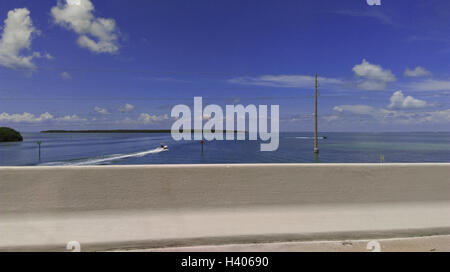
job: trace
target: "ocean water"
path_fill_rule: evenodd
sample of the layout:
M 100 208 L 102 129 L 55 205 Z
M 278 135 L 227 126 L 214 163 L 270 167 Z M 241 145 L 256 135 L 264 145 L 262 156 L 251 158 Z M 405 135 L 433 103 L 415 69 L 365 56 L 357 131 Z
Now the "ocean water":
M 169 134 L 132 134 L 79 134 L 75 133 L 63 134 L 22 133 L 25 142 L 17 143 L 0 143 L 0 166 L 47 165 L 112 165 L 135 164 L 175 164 L 228 163 L 349 163 L 380 162 L 380 155 L 384 156 L 384 162 L 450 162 L 450 133 L 444 132 L 428 133 L 424 132 L 392 133 L 320 133 L 328 138 L 319 140 L 320 154 L 316 157 L 313 153 L 313 133 L 289 132 L 280 134 L 280 142 L 279 149 L 274 152 L 260 152 L 260 141 L 206 141 L 202 150 L 200 141 L 174 141 Z M 41 141 L 41 157 L 39 160 L 37 141 Z M 158 146 L 162 143 L 168 146 L 168 150 L 163 150 Z

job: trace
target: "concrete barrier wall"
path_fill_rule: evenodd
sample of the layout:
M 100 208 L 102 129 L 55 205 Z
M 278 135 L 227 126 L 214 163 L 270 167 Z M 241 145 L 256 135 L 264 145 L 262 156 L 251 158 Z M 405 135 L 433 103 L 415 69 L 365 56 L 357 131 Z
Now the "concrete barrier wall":
M 148 210 L 157 210 L 209 208 L 221 208 L 269 206 L 295 206 L 309 204 L 334 204 L 405 202 L 437 202 L 450 200 L 450 164 L 268 164 L 256 165 L 170 165 L 124 166 L 56 167 L 0 167 L 0 214 L 19 213 L 45 212 L 143 209 Z
M 0 167 L 0 251 L 65 251 L 68 241 L 77 241 L 83 251 L 182 246 L 286 241 L 384 238 L 450 234 L 450 164 L 265 164 L 261 165 L 162 165 L 140 166 L 52 167 Z

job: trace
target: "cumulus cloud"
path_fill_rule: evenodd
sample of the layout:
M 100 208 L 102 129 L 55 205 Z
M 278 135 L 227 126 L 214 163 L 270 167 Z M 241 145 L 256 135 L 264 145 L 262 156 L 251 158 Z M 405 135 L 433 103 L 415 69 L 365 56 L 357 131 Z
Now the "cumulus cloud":
M 115 20 L 110 18 L 98 18 L 94 16 L 94 6 L 90 0 L 81 0 L 77 1 L 58 1 L 57 6 L 52 7 L 51 14 L 55 23 L 68 29 L 72 30 L 79 35 L 77 41 L 78 45 L 83 48 L 86 48 L 95 53 L 115 53 L 119 50 L 118 37 L 118 31 Z
M 404 73 L 405 76 L 410 77 L 420 77 L 432 75 L 430 74 L 432 73 L 424 68 L 425 67 L 418 66 L 414 69 L 411 69 L 407 68 Z
M 21 51 L 32 48 L 31 47 L 32 38 L 40 33 L 33 25 L 30 15 L 30 11 L 26 8 L 18 8 L 8 12 L 7 17 L 4 22 L 3 32 L 0 41 L 0 65 L 14 69 L 35 69 L 35 64 L 32 62 L 33 58 L 38 58 L 43 56 L 38 52 L 32 52 L 31 54 L 25 55 L 21 54 Z M 48 53 L 45 57 L 50 56 Z
M 0 122 L 24 123 L 36 123 L 45 121 L 53 119 L 54 117 L 53 115 L 47 112 L 44 113 L 39 116 L 34 116 L 36 115 L 26 112 L 22 114 L 11 114 L 4 112 L 0 115 Z
M 162 115 L 151 115 L 147 113 L 141 113 L 138 119 L 139 122 L 146 124 L 159 121 L 168 120 L 169 118 L 170 117 L 166 114 Z
M 78 115 L 74 114 L 73 115 L 69 115 L 61 117 L 60 117 L 53 119 L 57 121 L 68 122 L 76 122 L 87 121 L 87 119 L 79 117 Z
M 395 75 L 388 69 L 384 69 L 379 65 L 372 64 L 367 61 L 363 59 L 361 64 L 356 65 L 353 67 L 353 71 L 357 77 L 363 79 L 356 85 L 360 88 L 366 90 L 384 90 L 388 83 L 396 81 Z
M 133 111 L 135 107 L 133 106 L 135 105 L 128 104 L 128 103 L 124 105 L 119 107 L 118 111 L 123 113 L 128 112 L 129 112 Z
M 404 96 L 403 92 L 401 90 L 394 92 L 390 99 L 390 103 L 387 108 L 394 109 L 412 109 L 423 108 L 431 106 L 430 104 L 429 104 L 425 101 L 418 99 L 415 98 L 411 96 Z
M 60 77 L 63 79 L 67 79 L 65 80 L 70 79 L 72 78 L 70 74 L 67 72 L 62 72 L 60 75 Z
M 388 107 L 391 109 L 377 108 L 366 105 L 342 105 L 334 107 L 334 114 L 330 115 L 328 119 L 332 121 L 340 120 L 343 121 L 348 121 L 355 117 L 357 121 L 361 117 L 367 120 L 365 121 L 371 120 L 380 124 L 386 124 L 386 123 L 407 125 L 414 124 L 424 124 L 428 123 L 443 124 L 450 122 L 450 109 L 434 111 L 408 111 L 408 109 L 416 109 L 431 106 L 425 102 L 411 97 L 409 99 L 403 95 L 401 91 L 397 91 L 391 98 L 391 103 Z
M 105 115 L 106 115 L 110 114 L 108 110 L 97 106 L 95 108 L 94 106 L 94 111 L 100 114 Z
M 77 122 L 86 121 L 86 119 L 82 118 L 75 114 L 60 117 L 56 117 L 48 112 L 43 113 L 39 115 L 36 115 L 26 112 L 22 114 L 11 114 L 4 112 L 0 114 L 0 122 L 7 123 L 39 123 L 47 121 L 64 122 Z
M 265 75 L 257 77 L 238 77 L 227 80 L 231 83 L 247 85 L 266 86 L 274 87 L 293 88 L 313 88 L 315 83 L 315 77 L 307 75 Z M 322 87 L 332 88 L 344 84 L 343 80 L 332 78 L 319 77 L 318 79 Z

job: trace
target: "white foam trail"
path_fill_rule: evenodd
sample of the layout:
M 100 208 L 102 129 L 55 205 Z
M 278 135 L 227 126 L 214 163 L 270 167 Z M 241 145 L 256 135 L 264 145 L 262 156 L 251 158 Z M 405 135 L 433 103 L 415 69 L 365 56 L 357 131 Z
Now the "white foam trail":
M 122 154 L 112 155 L 107 157 L 94 159 L 89 159 L 82 161 L 73 162 L 61 163 L 48 163 L 44 165 L 53 165 L 68 166 L 72 166 L 93 165 L 103 163 L 115 161 L 128 158 L 137 157 L 143 157 L 147 155 L 152 154 L 163 152 L 169 150 L 167 149 L 160 148 L 156 148 L 151 150 L 141 152 L 126 154 Z
M 292 138 L 301 139 L 314 139 L 314 137 L 294 137 Z M 324 137 L 318 137 L 318 139 L 324 139 Z

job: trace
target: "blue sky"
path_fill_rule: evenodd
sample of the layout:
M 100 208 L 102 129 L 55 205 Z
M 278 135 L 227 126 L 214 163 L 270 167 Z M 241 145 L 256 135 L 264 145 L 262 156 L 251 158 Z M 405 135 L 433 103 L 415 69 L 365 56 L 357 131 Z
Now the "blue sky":
M 171 107 L 179 103 L 192 105 L 194 96 L 203 96 L 205 104 L 280 104 L 280 128 L 287 131 L 310 131 L 313 127 L 313 75 L 317 72 L 320 78 L 320 129 L 324 131 L 450 131 L 450 2 L 446 0 L 417 1 L 411 0 L 381 1 L 381 6 L 369 6 L 365 0 L 277 1 L 175 1 L 63 0 L 2 0 L 0 6 L 0 125 L 13 127 L 23 131 L 60 129 L 169 128 L 173 121 L 170 117 Z

